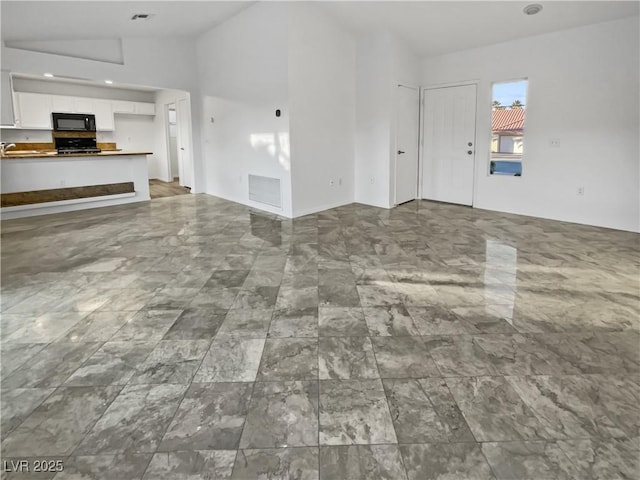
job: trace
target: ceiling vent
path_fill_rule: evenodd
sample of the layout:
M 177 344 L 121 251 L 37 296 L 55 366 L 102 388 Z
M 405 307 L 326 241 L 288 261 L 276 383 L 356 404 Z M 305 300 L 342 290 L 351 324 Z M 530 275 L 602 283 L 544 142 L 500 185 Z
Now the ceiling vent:
M 535 15 L 541 11 L 543 7 L 539 4 L 531 4 L 524 7 L 523 12 L 526 15 Z
M 131 18 L 131 20 L 148 20 L 152 18 L 153 16 L 152 14 L 148 14 L 142 13 L 140 14 L 134 14 Z

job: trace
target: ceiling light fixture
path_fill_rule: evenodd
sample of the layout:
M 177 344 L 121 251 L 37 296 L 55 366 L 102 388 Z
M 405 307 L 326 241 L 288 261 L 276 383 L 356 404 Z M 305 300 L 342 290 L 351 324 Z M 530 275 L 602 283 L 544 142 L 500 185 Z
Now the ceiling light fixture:
M 51 78 L 55 77 L 54 76 L 52 73 L 44 73 L 44 77 Z
M 538 13 L 543 9 L 542 5 L 538 4 L 530 4 L 523 8 L 523 13 L 528 16 L 537 14 Z
M 109 85 L 113 84 L 113 81 L 111 80 L 104 80 L 104 83 Z

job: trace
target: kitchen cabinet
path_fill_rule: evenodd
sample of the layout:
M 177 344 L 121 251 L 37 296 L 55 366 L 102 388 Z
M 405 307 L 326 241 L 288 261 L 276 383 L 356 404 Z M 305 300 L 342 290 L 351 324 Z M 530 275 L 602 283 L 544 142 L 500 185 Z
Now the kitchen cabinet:
M 116 113 L 135 114 L 135 103 L 130 101 L 113 101 L 113 112 Z
M 155 116 L 155 104 L 153 103 L 142 102 L 126 101 L 114 101 L 113 104 L 113 113 L 119 113 L 137 115 L 148 115 Z
M 16 114 L 6 112 L 7 122 L 11 122 L 11 116 L 14 116 L 17 128 L 28 129 L 52 129 L 51 112 L 95 114 L 96 118 L 96 127 L 98 131 L 115 131 L 114 113 L 121 113 L 135 115 L 155 115 L 155 103 L 120 101 L 83 97 L 79 97 L 22 92 L 15 92 L 14 97 L 16 102 L 8 102 L 9 106 L 13 103 L 16 110 Z M 3 125 L 5 118 L 4 108 L 5 104 L 4 92 L 2 99 L 3 107 Z
M 2 69 L 0 79 L 0 87 L 1 91 L 0 102 L 1 111 L 0 118 L 0 125 L 5 126 L 14 126 L 15 122 L 13 94 L 10 72 Z
M 75 113 L 88 114 L 94 114 L 94 99 L 88 98 L 75 97 L 74 99 Z
M 14 94 L 17 101 L 17 110 L 16 123 L 19 128 L 26 129 L 52 129 L 51 115 L 52 111 L 52 95 L 21 92 Z
M 65 113 L 75 113 L 94 114 L 96 118 L 96 127 L 98 131 L 113 131 L 115 127 L 114 122 L 112 105 L 112 101 L 88 98 L 52 95 L 52 112 Z
M 139 115 L 155 115 L 155 104 L 151 103 L 137 102 L 135 102 L 135 113 Z
M 74 97 L 56 95 L 52 95 L 52 112 L 61 113 L 75 113 Z
M 114 119 L 112 103 L 110 101 L 100 100 L 94 100 L 93 105 L 93 113 L 95 114 L 96 122 L 96 129 L 99 131 L 113 131 L 115 128 L 115 123 Z

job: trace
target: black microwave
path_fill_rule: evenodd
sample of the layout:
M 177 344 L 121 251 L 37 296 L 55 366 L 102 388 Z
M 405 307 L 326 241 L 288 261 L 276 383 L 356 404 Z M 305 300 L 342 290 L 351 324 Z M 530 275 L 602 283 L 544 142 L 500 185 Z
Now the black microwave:
M 96 126 L 95 115 L 91 114 L 56 113 L 52 113 L 53 127 L 54 131 L 83 131 L 96 132 Z

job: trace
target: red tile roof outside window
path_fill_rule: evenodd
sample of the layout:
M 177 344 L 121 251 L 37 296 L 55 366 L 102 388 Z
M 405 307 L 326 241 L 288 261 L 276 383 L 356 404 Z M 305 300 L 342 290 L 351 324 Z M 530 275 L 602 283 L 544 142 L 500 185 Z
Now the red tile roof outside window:
M 492 133 L 496 134 L 505 133 L 519 133 L 521 134 L 524 128 L 525 116 L 525 108 L 510 108 L 508 109 L 494 109 L 492 112 Z

